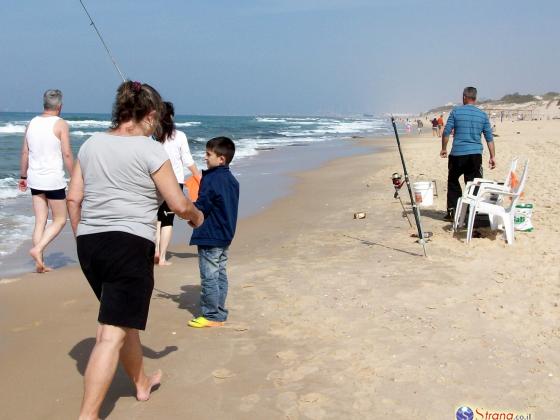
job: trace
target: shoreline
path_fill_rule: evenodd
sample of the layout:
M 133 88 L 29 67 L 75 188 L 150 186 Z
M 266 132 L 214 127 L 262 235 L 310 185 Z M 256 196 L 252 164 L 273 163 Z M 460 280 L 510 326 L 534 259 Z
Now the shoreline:
M 484 174 L 497 179 L 503 178 L 511 156 L 529 157 L 532 161 L 524 200 L 535 203 L 532 233 L 517 232 L 514 246 L 506 246 L 501 236 L 486 230 L 467 247 L 463 232 L 454 238 L 444 217 L 446 160 L 439 158 L 439 141 L 426 133 L 422 138 L 403 136 L 402 143 L 410 177 L 437 179 L 439 191 L 434 207 L 422 210 L 424 229 L 434 234 L 427 246 L 428 258 L 422 257 L 421 246 L 415 243 L 398 201 L 393 199 L 392 172 L 402 172 L 394 139 L 374 143 L 381 150 L 333 160 L 317 169 L 297 173 L 293 193 L 274 201 L 264 210 L 240 222 L 230 257 L 228 306 L 231 318 L 224 328 L 198 331 L 185 327 L 188 319 L 195 314 L 200 288 L 194 247 L 174 246 L 173 266 L 156 269 L 156 282 L 147 330 L 142 336 L 148 371 L 161 367 L 165 373 L 162 386 L 147 403 L 136 403 L 128 379 L 119 371 L 102 408 L 102 417 L 121 418 L 273 419 L 384 418 L 451 418 L 459 406 L 469 405 L 472 409 L 532 414 L 536 418 L 554 418 L 556 391 L 560 385 L 560 356 L 558 352 L 558 285 L 560 256 L 557 247 L 560 196 L 552 183 L 539 182 L 541 175 L 550 174 L 560 153 L 556 145 L 560 121 L 498 124 L 498 169 Z M 75 415 L 79 406 L 83 370 L 93 343 L 97 303 L 77 267 L 2 285 L 0 301 L 1 368 L 4 373 L 5 414 L 11 418 L 66 418 Z M 353 220 L 353 212 L 366 212 L 366 219 Z M 26 394 L 37 395 L 33 405 L 26 403 Z M 358 140 L 360 144 L 372 144 L 373 140 Z
M 360 152 L 356 146 L 356 139 L 338 139 L 340 140 L 322 141 L 314 144 L 293 146 L 285 146 L 263 150 L 257 155 L 243 159 L 231 169 L 242 185 L 242 194 L 248 191 L 247 198 L 241 197 L 239 210 L 240 220 L 249 217 L 265 209 L 278 199 L 289 195 L 294 183 L 294 175 L 297 171 L 320 167 L 331 160 L 345 156 L 350 156 Z M 69 266 L 79 265 L 75 248 L 75 240 L 68 221 L 62 232 L 47 248 L 45 258 L 47 265 L 57 270 Z M 5 257 L 0 266 L 0 279 L 15 278 L 27 274 L 33 274 L 35 264 L 28 254 L 28 250 L 31 246 L 31 238 L 23 243 L 11 254 Z M 184 221 L 176 219 L 174 226 L 171 246 L 181 245 L 188 241 L 192 230 Z M 309 156 L 313 158 L 311 165 L 307 166 Z M 297 148 L 298 154 L 292 151 Z M 324 153 L 318 153 L 319 148 Z

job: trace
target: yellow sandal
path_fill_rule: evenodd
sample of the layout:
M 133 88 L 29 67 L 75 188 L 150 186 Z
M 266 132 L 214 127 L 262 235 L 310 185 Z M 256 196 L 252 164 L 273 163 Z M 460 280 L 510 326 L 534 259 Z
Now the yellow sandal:
M 188 326 L 195 328 L 216 327 L 222 326 L 225 322 L 221 322 L 209 320 L 202 316 L 201 316 L 194 319 L 193 319 L 188 322 Z

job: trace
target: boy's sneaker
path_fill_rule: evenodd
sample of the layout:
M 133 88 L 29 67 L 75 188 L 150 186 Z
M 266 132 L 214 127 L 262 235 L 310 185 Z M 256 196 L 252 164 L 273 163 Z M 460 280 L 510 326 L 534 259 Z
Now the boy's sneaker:
M 202 316 L 190 320 L 187 325 L 194 328 L 217 327 L 221 326 L 225 323 L 223 322 L 209 320 Z
M 454 209 L 448 209 L 446 213 L 446 214 L 443 219 L 447 221 L 454 221 Z

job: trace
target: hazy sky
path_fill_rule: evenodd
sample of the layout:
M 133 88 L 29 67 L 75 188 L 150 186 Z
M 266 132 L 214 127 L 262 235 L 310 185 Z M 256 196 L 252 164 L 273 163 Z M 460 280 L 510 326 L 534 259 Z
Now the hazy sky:
M 236 115 L 259 114 L 300 114 L 313 115 L 420 111 L 451 101 L 459 101 L 464 85 L 476 85 L 482 98 L 497 98 L 511 92 L 540 93 L 560 89 L 560 56 L 558 52 L 560 1 L 556 0 L 348 0 L 176 0 L 158 1 L 136 0 L 83 0 L 126 77 L 150 83 L 168 100 L 174 102 L 178 113 Z M 110 112 L 115 90 L 120 80 L 78 0 L 0 0 L 0 111 L 40 110 L 43 90 L 59 87 L 63 92 L 66 112 Z

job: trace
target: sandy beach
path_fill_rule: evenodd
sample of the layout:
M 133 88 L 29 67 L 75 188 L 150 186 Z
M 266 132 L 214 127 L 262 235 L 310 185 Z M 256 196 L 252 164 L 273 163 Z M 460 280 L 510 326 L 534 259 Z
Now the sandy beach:
M 558 138 L 560 120 L 496 122 L 497 169 L 487 170 L 488 154 L 483 155 L 486 177 L 503 180 L 512 157 L 531 160 L 524 202 L 534 203 L 533 232 L 517 232 L 514 245 L 508 247 L 501 235 L 479 228 L 480 236 L 467 245 L 464 230 L 454 237 L 450 223 L 443 221 L 448 160 L 439 158 L 440 142 L 425 129 L 424 136 L 402 136 L 403 149 L 412 180 L 436 180 L 439 194 L 433 207 L 421 210 L 424 229 L 433 233 L 424 257 L 393 193 L 391 174 L 402 170 L 394 139 L 355 139 L 361 154 L 331 161 L 317 169 L 298 173 L 291 193 L 240 222 L 230 257 L 229 322 L 222 328 L 195 330 L 185 325 L 195 312 L 200 290 L 195 247 L 173 246 L 170 267 L 158 268 L 147 330 L 142 335 L 148 372 L 160 368 L 164 371 L 163 383 L 148 402 L 137 402 L 127 376 L 119 369 L 101 411 L 102 418 L 131 419 L 451 419 L 459 406 L 468 406 L 478 413 L 532 414 L 531 420 L 556 418 L 560 372 L 560 280 L 558 243 L 560 199 L 554 170 L 560 157 Z M 72 266 L 43 275 L 29 274 L 0 280 L 0 355 L 2 419 L 56 419 L 77 417 L 81 400 L 83 373 L 94 342 L 98 304 L 78 267 Z M 366 212 L 365 219 L 353 219 L 354 212 Z

